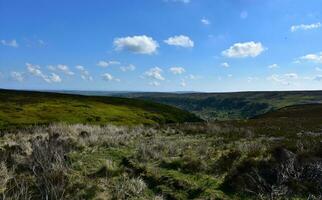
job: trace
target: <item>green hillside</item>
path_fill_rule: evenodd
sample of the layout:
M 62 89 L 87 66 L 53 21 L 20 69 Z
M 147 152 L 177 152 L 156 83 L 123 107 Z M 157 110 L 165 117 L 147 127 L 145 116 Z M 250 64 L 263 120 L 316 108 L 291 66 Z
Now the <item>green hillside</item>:
M 307 104 L 303 105 L 297 105 L 289 106 L 273 111 L 257 116 L 253 119 L 299 119 L 308 120 L 319 119 L 321 123 L 322 121 L 322 104 Z
M 174 93 L 138 93 L 116 94 L 119 96 L 143 99 L 149 100 L 174 106 L 194 113 L 204 119 L 211 120 L 243 119 L 251 118 L 269 111 L 292 105 L 303 104 L 322 103 L 322 91 L 282 91 L 280 92 L 277 91 L 273 92 L 246 92 L 224 93 L 188 93 L 184 94 Z
M 165 124 L 161 126 L 120 126 L 108 125 L 104 126 L 88 125 L 67 125 L 63 123 L 51 124 L 47 126 L 33 126 L 15 130 L 3 130 L 0 135 L 0 184 L 0 194 L 8 199 L 65 199 L 144 200 L 210 200 L 214 199 L 227 200 L 282 200 L 286 199 L 295 200 L 320 199 L 322 190 L 322 154 L 321 113 L 322 105 L 301 105 L 281 109 L 250 120 L 232 120 L 204 123 L 187 123 Z
M 55 122 L 104 124 L 108 123 L 128 125 L 143 124 L 168 123 L 201 121 L 194 115 L 173 107 L 150 102 L 143 100 L 130 99 L 114 97 L 100 97 L 62 94 L 41 92 L 22 91 L 4 90 L 0 90 L 0 128 L 11 126 L 34 124 L 45 124 Z

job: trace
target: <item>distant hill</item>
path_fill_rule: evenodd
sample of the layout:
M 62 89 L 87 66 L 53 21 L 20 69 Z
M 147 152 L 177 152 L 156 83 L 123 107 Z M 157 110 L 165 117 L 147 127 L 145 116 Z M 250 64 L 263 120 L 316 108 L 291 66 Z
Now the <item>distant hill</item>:
M 322 91 L 274 91 L 270 92 L 244 92 L 222 93 L 188 93 L 183 94 L 171 93 L 131 93 L 113 94 L 117 96 L 128 97 L 148 100 L 174 106 L 194 113 L 203 119 L 212 120 L 244 119 L 252 118 L 252 117 L 263 114 L 269 111 L 292 105 L 303 104 L 322 103 Z
M 18 126 L 34 124 L 45 124 L 55 122 L 80 123 L 97 124 L 104 124 L 109 123 L 126 125 L 145 124 L 167 123 L 188 122 L 202 121 L 193 114 L 171 106 L 151 102 L 144 100 L 121 98 L 117 97 L 87 96 L 40 92 L 6 90 L 0 90 L 0 128 L 14 126 Z
M 320 119 L 320 124 L 322 124 L 322 104 L 307 104 L 305 105 L 297 105 L 289 106 L 273 111 L 254 117 L 254 119 L 303 119 L 307 120 L 308 118 L 309 120 L 316 119 Z

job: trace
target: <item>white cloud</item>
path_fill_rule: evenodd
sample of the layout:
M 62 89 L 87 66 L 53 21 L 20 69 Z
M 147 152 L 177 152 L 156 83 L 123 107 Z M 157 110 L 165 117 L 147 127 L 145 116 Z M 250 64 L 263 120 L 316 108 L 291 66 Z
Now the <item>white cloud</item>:
M 248 16 L 248 12 L 246 11 L 242 11 L 240 14 L 240 18 L 242 19 L 246 19 Z
M 161 84 L 157 81 L 153 81 L 149 83 L 150 85 L 155 86 L 159 86 Z
M 93 80 L 92 75 L 91 77 L 90 73 L 85 69 L 86 68 L 80 65 L 77 65 L 76 68 L 77 69 L 80 71 L 80 75 L 83 80 L 87 80 L 89 81 Z
M 223 55 L 227 57 L 234 58 L 235 58 L 255 57 L 261 54 L 265 49 L 265 47 L 259 42 L 255 42 L 251 41 L 251 42 L 240 43 L 236 43 L 228 49 L 223 51 L 222 54 Z
M 57 64 L 57 69 L 61 71 L 67 75 L 74 75 L 74 72 L 70 71 L 69 67 L 67 65 L 59 64 L 58 66 Z
M 211 23 L 208 19 L 204 17 L 204 18 L 201 19 L 201 23 L 205 25 L 210 25 Z
M 307 61 L 309 61 L 317 63 L 322 63 L 322 52 L 315 54 L 308 54 L 304 56 L 300 57 L 300 60 Z
M 299 30 L 307 30 L 316 29 L 321 27 L 321 23 L 319 21 L 318 23 L 310 24 L 305 24 L 295 25 L 291 26 L 290 30 L 292 31 L 290 32 L 295 32 Z
M 0 41 L 2 45 L 7 46 L 8 46 L 16 48 L 19 46 L 16 40 L 15 39 L 10 41 L 2 40 Z
M 44 77 L 45 77 L 45 76 L 40 69 L 41 68 L 37 65 L 35 65 L 28 63 L 26 63 L 27 68 L 28 72 L 35 76 Z
M 230 78 L 234 76 L 232 74 L 228 74 L 227 77 Z
M 121 63 L 118 61 L 104 61 L 102 60 L 98 62 L 97 65 L 98 66 L 103 67 L 107 67 L 111 65 L 118 65 Z
M 221 62 L 221 66 L 227 68 L 231 66 L 226 62 L 222 63 Z
M 19 72 L 17 72 L 13 71 L 12 73 L 11 71 L 11 77 L 13 80 L 21 82 L 25 80 L 24 79 L 23 73 Z
M 62 80 L 59 75 L 55 74 L 56 73 L 51 73 L 51 75 L 49 77 L 50 82 L 54 82 L 57 83 L 62 82 Z
M 120 82 L 120 79 L 116 78 L 114 78 L 111 74 L 107 73 L 106 73 L 102 75 L 103 80 L 108 81 L 115 81 Z
M 145 35 L 139 35 L 141 36 L 137 36 L 118 38 L 114 39 L 114 45 L 116 50 L 121 51 L 119 50 L 124 50 L 135 53 L 140 54 L 151 54 L 156 53 L 157 49 L 159 46 L 159 44 L 151 37 L 149 37 Z
M 171 67 L 170 70 L 173 74 L 178 75 L 176 74 L 181 74 L 185 72 L 185 69 L 182 67 Z
M 189 48 L 194 47 L 194 43 L 188 36 L 182 35 L 177 35 L 179 36 L 170 37 L 166 40 L 163 41 L 169 45 L 184 47 L 185 48 Z
M 55 74 L 56 73 L 51 73 L 51 75 L 48 75 L 50 76 L 44 74 L 41 70 L 40 66 L 31 64 L 30 63 L 26 63 L 26 66 L 29 73 L 34 76 L 42 78 L 42 79 L 48 83 L 53 83 L 51 82 L 57 83 L 62 81 L 59 75 Z
M 145 72 L 144 75 L 150 78 L 160 80 L 165 80 L 165 79 L 162 75 L 163 70 L 158 67 L 153 67 L 155 68 L 152 68 Z
M 128 71 L 133 71 L 137 68 L 132 64 L 130 64 L 126 66 L 122 66 L 120 67 L 121 71 L 125 72 Z
M 280 67 L 276 64 L 272 64 L 267 67 L 270 69 L 276 68 Z

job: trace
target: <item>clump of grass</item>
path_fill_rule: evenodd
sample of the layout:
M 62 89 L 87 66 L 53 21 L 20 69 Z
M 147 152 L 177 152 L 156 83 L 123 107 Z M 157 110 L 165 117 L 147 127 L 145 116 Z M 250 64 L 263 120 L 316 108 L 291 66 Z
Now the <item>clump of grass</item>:
M 9 181 L 11 178 L 11 176 L 8 169 L 7 168 L 6 164 L 3 162 L 1 162 L 0 165 L 0 194 L 4 194 L 7 188 L 7 185 Z
M 116 181 L 113 192 L 115 199 L 125 199 L 139 197 L 143 197 L 145 192 L 146 192 L 147 186 L 145 182 L 140 178 L 139 177 L 135 178 L 129 178 L 128 176 L 124 175 L 123 175 Z
M 107 159 L 102 165 L 96 172 L 90 175 L 92 177 L 111 177 L 116 176 L 120 174 L 121 170 L 116 164 L 114 161 L 110 160 Z

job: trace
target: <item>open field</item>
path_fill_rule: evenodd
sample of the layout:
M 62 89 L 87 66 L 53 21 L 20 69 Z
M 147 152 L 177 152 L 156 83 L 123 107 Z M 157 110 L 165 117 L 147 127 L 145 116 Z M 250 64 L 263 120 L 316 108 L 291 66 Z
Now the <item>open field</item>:
M 279 92 L 276 91 L 272 92 L 244 92 L 222 93 L 182 93 L 184 94 L 176 93 L 150 93 L 146 92 L 138 93 L 110 93 L 106 95 L 110 95 L 143 99 L 174 106 L 191 112 L 206 120 L 219 120 L 242 119 L 252 118 L 253 117 L 267 112 L 271 110 L 275 110 L 281 108 L 292 105 L 318 103 L 322 103 L 322 91 L 281 91 Z M 102 95 L 102 93 L 97 93 Z
M 77 123 L 104 124 L 108 123 L 126 125 L 146 124 L 188 122 L 200 121 L 200 119 L 194 115 L 176 108 L 156 103 L 149 102 L 142 100 L 129 99 L 113 97 L 102 97 L 60 94 L 53 93 L 7 90 L 0 90 L 0 128 L 12 127 L 36 124 L 47 124 L 55 122 Z
M 102 126 L 73 124 L 54 124 L 3 131 L 0 138 L 0 193 L 7 199 L 148 199 L 160 200 L 209 199 L 320 199 L 322 194 L 322 126 L 321 105 L 307 105 L 282 109 L 250 120 L 203 123 L 190 123 L 148 126 L 122 126 L 108 125 Z

